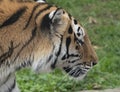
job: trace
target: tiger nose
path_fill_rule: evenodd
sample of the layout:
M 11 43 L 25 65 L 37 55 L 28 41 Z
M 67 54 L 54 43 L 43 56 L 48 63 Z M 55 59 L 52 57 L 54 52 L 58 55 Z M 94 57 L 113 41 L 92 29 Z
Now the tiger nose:
M 91 57 L 90 63 L 91 61 L 91 66 L 95 66 L 97 64 L 98 60 L 98 58 Z
M 91 62 L 91 65 L 94 66 L 98 63 L 96 62 Z

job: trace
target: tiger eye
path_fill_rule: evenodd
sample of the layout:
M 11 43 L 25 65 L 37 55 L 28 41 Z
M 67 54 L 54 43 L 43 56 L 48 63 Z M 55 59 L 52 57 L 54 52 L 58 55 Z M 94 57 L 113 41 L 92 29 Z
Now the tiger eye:
M 78 50 L 79 50 L 79 46 L 76 46 L 75 49 Z

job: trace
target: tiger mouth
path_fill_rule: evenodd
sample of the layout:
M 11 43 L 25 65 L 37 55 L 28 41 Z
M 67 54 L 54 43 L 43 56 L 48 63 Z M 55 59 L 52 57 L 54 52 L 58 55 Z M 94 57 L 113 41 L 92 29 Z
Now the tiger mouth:
M 91 66 L 85 66 L 83 65 L 82 67 L 81 65 L 75 66 L 75 67 L 70 67 L 68 66 L 63 68 L 68 75 L 74 78 L 78 78 L 79 77 L 81 79 L 83 79 L 86 76 L 87 72 L 91 69 Z M 80 77 L 81 77 L 81 78 Z

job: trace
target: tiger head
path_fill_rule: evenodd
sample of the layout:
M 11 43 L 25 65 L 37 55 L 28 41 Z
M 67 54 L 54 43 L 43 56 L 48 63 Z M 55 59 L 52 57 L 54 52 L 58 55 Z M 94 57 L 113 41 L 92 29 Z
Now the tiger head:
M 62 9 L 57 8 L 59 9 L 54 10 L 46 15 L 45 16 L 42 20 L 41 26 L 41 30 L 48 30 L 50 31 L 48 31 L 50 35 L 49 38 L 53 46 L 51 53 L 53 54 L 50 54 L 48 59 L 46 61 L 51 63 L 47 63 L 47 71 L 49 71 L 48 66 L 52 69 L 59 68 L 66 72 L 69 75 L 75 78 L 79 78 L 78 77 L 81 79 L 83 78 L 91 67 L 97 63 L 97 56 L 93 48 L 92 47 L 91 43 L 87 34 L 83 27 L 72 17 L 64 10 Z M 45 71 L 45 67 L 46 67 L 45 65 L 44 69 Z M 45 24 L 44 22 L 45 20 Z
M 97 64 L 98 58 L 95 51 L 92 46 L 86 31 L 85 30 L 74 17 L 73 17 L 64 10 L 60 8 L 55 7 L 52 11 L 48 8 L 51 8 L 48 6 L 45 10 L 47 10 L 47 8 L 51 11 L 50 12 L 48 11 L 44 16 L 41 23 L 40 30 L 45 34 L 44 36 L 49 39 L 48 48 L 50 48 L 50 43 L 52 44 L 52 50 L 46 52 L 51 54 L 45 54 L 46 56 L 47 57 L 41 56 L 45 59 L 41 60 L 41 58 L 38 63 L 34 62 L 32 66 L 35 71 L 43 72 L 46 71 L 48 72 L 56 68 L 59 68 L 66 72 L 69 75 L 75 78 L 77 78 L 82 79 L 87 73 L 90 68 L 91 70 L 91 67 Z M 46 3 L 46 0 L 33 0 L 42 3 Z M 42 48 L 40 52 L 45 52 Z M 39 21 L 38 23 L 36 21 L 36 25 L 37 24 L 39 25 Z M 47 36 L 46 34 L 50 33 Z

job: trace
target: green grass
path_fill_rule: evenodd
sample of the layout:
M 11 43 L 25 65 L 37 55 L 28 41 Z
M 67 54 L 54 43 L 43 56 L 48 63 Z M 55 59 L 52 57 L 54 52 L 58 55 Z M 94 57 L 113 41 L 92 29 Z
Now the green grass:
M 76 19 L 80 21 L 81 23 L 86 29 L 92 42 L 92 44 L 98 47 L 96 51 L 99 57 L 99 63 L 90 71 L 85 79 L 81 81 L 74 81 L 70 79 L 64 74 L 57 70 L 52 73 L 48 74 L 44 74 L 38 75 L 32 73 L 27 70 L 21 71 L 17 73 L 17 79 L 20 89 L 21 87 L 21 92 L 74 92 L 87 89 L 102 89 L 120 87 L 120 1 L 118 0 L 47 0 L 51 3 L 53 3 L 58 6 L 62 7 L 73 15 Z M 93 19 L 97 21 L 97 23 L 90 23 L 89 19 L 90 17 L 95 18 Z

